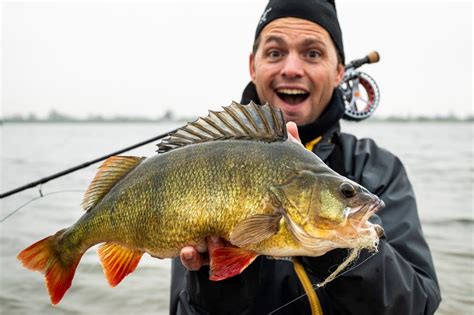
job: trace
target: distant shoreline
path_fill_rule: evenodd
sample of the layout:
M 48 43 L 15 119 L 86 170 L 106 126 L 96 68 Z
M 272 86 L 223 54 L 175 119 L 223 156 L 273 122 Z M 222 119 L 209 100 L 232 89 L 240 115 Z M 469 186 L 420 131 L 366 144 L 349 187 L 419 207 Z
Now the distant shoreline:
M 87 124 L 94 123 L 183 123 L 195 121 L 199 116 L 178 117 L 172 110 L 166 110 L 161 116 L 155 117 L 132 116 L 120 115 L 106 117 L 98 114 L 90 114 L 84 118 L 76 117 L 53 109 L 44 117 L 38 117 L 35 113 L 23 114 L 14 114 L 0 118 L 0 124 L 7 123 L 70 123 L 79 124 L 83 123 Z M 374 116 L 366 120 L 372 122 L 460 122 L 474 122 L 474 113 L 468 116 L 460 117 L 450 113 L 449 114 L 428 116 L 420 115 L 394 115 L 383 117 Z
M 92 120 L 87 119 L 63 120 L 39 119 L 32 120 L 24 119 L 0 119 L 0 124 L 62 124 L 66 123 L 71 124 L 93 124 L 97 123 L 104 124 L 112 124 L 123 123 L 127 124 L 142 123 L 150 124 L 163 123 L 180 123 L 184 124 L 196 120 L 196 118 L 184 119 L 162 120 L 140 119 L 114 119 Z M 458 118 L 448 118 L 426 117 L 407 118 L 393 117 L 384 118 L 374 117 L 364 120 L 364 122 L 382 122 L 393 123 L 404 122 L 409 123 L 418 122 L 422 123 L 427 122 L 438 122 L 443 123 L 460 122 L 458 123 L 474 122 L 474 117 Z M 349 123 L 352 121 L 344 121 Z
M 80 120 L 50 120 L 46 119 L 30 120 L 5 119 L 4 120 L 0 120 L 0 124 L 4 123 L 8 123 L 41 124 L 69 123 L 74 124 L 81 124 L 102 123 L 106 124 L 111 123 L 167 123 L 185 123 L 189 121 L 194 121 L 195 119 L 188 120 L 184 119 L 172 120 L 142 120 L 138 119 L 116 120 L 112 119 L 108 120 L 86 120 L 88 119 Z

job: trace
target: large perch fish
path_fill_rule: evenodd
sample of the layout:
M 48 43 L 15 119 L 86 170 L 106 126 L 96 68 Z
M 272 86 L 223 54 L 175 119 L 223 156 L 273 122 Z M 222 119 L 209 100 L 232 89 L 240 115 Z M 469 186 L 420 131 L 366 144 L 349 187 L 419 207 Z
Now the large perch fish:
M 228 240 L 237 247 L 220 248 L 211 253 L 210 280 L 222 280 L 240 273 L 259 255 L 278 257 L 299 256 L 320 256 L 335 248 L 361 248 L 376 249 L 380 229 L 366 220 L 384 203 L 358 184 L 332 171 L 314 154 L 299 144 L 288 140 L 286 127 L 281 111 L 270 106 L 244 105 L 234 103 L 220 112 L 213 112 L 171 135 L 159 144 L 159 154 L 150 158 L 118 156 L 107 159 L 99 169 L 85 196 L 82 204 L 86 212 L 75 224 L 35 243 L 21 252 L 18 257 L 25 267 L 43 272 L 52 304 L 57 304 L 71 285 L 75 270 L 83 254 L 93 245 L 103 243 L 97 251 L 110 286 L 114 286 L 135 269 L 143 253 L 162 258 L 177 256 L 181 248 L 187 245 L 198 246 L 206 236 L 215 235 Z

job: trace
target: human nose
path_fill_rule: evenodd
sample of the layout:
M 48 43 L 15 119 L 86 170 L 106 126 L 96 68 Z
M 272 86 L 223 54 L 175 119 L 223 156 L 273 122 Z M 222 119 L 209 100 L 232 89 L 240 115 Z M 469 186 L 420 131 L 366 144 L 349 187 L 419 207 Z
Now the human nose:
M 285 60 L 284 59 L 284 64 L 281 70 L 281 75 L 284 77 L 290 78 L 295 78 L 302 77 L 303 75 L 303 69 L 301 61 L 299 57 L 295 54 L 289 54 Z

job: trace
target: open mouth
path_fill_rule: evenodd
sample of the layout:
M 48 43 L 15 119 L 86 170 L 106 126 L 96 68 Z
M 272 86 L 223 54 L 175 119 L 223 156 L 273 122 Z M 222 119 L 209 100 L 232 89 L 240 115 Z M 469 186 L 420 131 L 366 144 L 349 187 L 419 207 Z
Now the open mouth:
M 295 105 L 303 102 L 309 97 L 309 93 L 303 90 L 299 89 L 280 88 L 276 90 L 276 92 L 279 98 L 286 103 L 291 105 Z
M 373 225 L 367 221 L 371 216 L 384 207 L 384 202 L 379 199 L 374 203 L 370 203 L 362 205 L 357 207 L 351 208 L 346 208 L 345 214 L 348 219 L 349 226 L 353 228 L 358 233 L 364 230 L 368 229 Z M 377 230 L 377 234 L 381 233 Z M 381 232 L 383 233 L 383 229 Z
M 374 202 L 367 203 L 353 207 L 348 207 L 344 209 L 344 213 L 345 217 L 355 220 L 360 221 L 365 221 L 369 218 L 376 212 L 381 209 L 385 206 L 384 202 L 380 199 L 379 199 Z

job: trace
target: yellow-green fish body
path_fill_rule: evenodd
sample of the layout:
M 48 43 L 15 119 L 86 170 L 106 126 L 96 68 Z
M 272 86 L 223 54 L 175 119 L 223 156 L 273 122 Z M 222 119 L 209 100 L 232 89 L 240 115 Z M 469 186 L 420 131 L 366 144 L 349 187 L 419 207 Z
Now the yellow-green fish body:
M 144 252 L 162 258 L 177 256 L 181 248 L 188 245 L 199 245 L 206 236 L 215 235 L 228 240 L 240 249 L 224 249 L 211 257 L 211 279 L 220 280 L 240 272 L 259 254 L 280 257 L 301 255 L 317 257 L 336 247 L 373 247 L 378 238 L 376 229 L 366 219 L 381 206 L 380 200 L 362 187 L 332 171 L 316 156 L 297 143 L 287 140 L 285 126 L 281 113 L 268 105 L 264 106 L 233 104 L 222 112 L 214 113 L 191 124 L 174 134 L 160 145 L 160 154 L 147 159 L 134 157 L 111 157 L 101 166 L 83 201 L 86 212 L 74 225 L 36 243 L 18 255 L 25 267 L 45 273 L 52 304 L 57 304 L 71 284 L 75 269 L 83 253 L 94 244 L 105 243 L 98 250 L 109 284 L 116 285 L 129 273 L 134 270 Z M 233 273 L 219 269 L 228 262 L 228 256 L 245 255 L 245 262 L 238 262 Z

